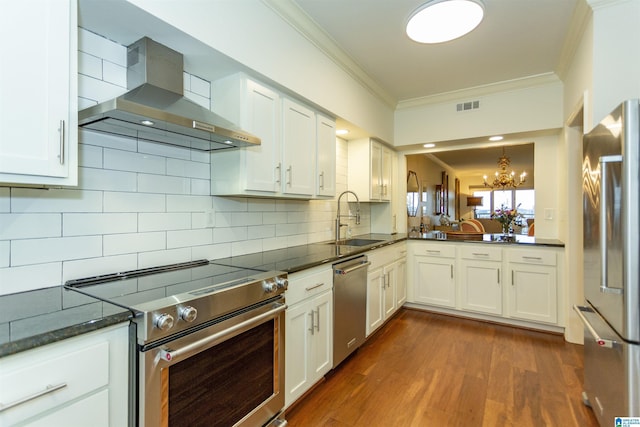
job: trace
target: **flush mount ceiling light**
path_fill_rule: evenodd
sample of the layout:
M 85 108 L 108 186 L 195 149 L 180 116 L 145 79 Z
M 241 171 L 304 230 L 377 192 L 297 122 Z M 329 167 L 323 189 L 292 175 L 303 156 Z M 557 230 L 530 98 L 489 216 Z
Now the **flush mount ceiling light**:
M 441 43 L 461 37 L 476 28 L 483 19 L 484 8 L 480 0 L 432 0 L 422 6 L 413 13 L 409 19 L 406 28 L 407 35 L 413 40 L 420 43 Z
M 493 136 L 489 138 L 489 141 L 494 141 L 492 142 L 499 141 L 500 141 L 504 139 L 504 137 L 499 135 L 495 135 L 497 136 Z

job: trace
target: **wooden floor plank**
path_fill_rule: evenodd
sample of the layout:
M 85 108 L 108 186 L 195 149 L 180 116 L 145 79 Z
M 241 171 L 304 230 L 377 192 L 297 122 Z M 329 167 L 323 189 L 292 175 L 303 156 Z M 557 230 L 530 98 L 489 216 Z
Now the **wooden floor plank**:
M 334 370 L 307 396 L 287 411 L 286 417 L 291 427 L 327 426 L 344 427 L 405 426 L 409 427 L 450 426 L 566 426 L 597 427 L 597 422 L 591 410 L 582 404 L 582 347 L 565 342 L 561 336 L 448 316 L 416 310 L 402 309 L 355 353 Z

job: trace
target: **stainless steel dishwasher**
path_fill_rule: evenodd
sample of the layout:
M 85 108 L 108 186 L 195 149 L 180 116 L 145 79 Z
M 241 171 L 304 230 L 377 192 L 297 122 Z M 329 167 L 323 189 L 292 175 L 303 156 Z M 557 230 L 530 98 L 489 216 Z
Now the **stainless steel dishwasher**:
M 363 343 L 365 339 L 366 329 L 367 268 L 369 264 L 367 257 L 363 255 L 333 265 L 334 275 L 334 330 L 333 353 L 333 368 L 337 366 Z

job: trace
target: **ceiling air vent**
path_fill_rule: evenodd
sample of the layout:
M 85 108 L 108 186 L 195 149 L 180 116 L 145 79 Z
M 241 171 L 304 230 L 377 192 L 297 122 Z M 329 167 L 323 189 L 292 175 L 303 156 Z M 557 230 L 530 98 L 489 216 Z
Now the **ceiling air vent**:
M 479 109 L 480 101 L 478 100 L 473 100 L 475 101 L 471 101 L 460 103 L 459 102 L 456 106 L 456 111 L 458 112 Z

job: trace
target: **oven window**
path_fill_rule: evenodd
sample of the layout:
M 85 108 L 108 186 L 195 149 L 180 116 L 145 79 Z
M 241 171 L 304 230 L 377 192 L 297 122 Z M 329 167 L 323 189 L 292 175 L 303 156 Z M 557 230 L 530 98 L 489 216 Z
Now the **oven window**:
M 274 394 L 274 383 L 276 379 L 276 363 L 274 359 L 276 326 L 273 320 L 262 324 L 170 367 L 169 372 L 169 427 L 188 426 L 227 427 L 232 426 Z

